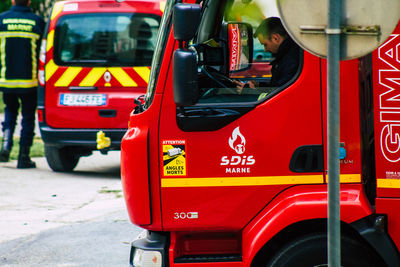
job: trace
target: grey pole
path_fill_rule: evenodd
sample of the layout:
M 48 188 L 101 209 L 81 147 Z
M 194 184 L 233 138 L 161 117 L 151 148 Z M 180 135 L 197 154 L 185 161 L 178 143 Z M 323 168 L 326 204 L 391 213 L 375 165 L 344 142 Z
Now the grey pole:
M 329 0 L 328 5 L 328 20 L 326 32 L 327 36 L 327 84 L 328 96 L 327 105 L 328 125 L 327 129 L 328 133 L 328 267 L 340 267 L 341 260 L 340 253 L 340 162 L 339 155 L 340 115 L 340 101 L 339 97 L 340 81 L 340 76 L 339 74 L 340 68 L 339 64 L 340 60 L 340 34 L 341 0 Z

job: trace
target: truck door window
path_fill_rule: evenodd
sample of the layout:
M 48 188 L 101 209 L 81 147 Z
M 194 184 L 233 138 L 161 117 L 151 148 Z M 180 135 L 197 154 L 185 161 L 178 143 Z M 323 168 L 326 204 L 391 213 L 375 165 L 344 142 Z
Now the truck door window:
M 55 51 L 54 56 L 56 64 L 61 65 L 73 65 L 96 66 L 100 65 L 115 66 L 147 66 L 151 65 L 152 56 L 154 51 L 160 18 L 153 15 L 121 13 L 95 13 L 91 14 L 80 14 L 63 16 L 57 23 L 55 34 Z
M 223 26 L 220 27 L 219 36 L 214 36 L 214 38 L 194 47 L 199 53 L 199 87 L 200 89 L 199 104 L 208 103 L 256 102 L 265 100 L 281 90 L 295 80 L 296 71 L 292 71 L 286 75 L 288 77 L 272 77 L 274 61 L 276 53 L 272 54 L 265 44 L 271 41 L 260 40 L 265 43 L 260 43 L 259 34 L 256 30 L 268 14 L 264 11 L 266 6 L 265 2 L 255 1 L 247 6 L 243 2 L 237 0 L 225 11 Z M 238 21 L 252 25 L 253 38 L 247 35 L 246 31 L 240 29 L 240 24 L 233 26 Z M 296 53 L 296 60 L 300 69 L 301 65 L 301 53 Z M 249 54 L 252 54 L 252 59 L 248 59 Z M 291 40 L 288 35 L 286 39 Z M 240 88 L 245 84 L 244 89 Z M 297 46 L 293 42 L 289 43 Z M 301 70 L 296 70 L 298 74 Z M 275 81 L 280 78 L 279 82 Z M 234 31 L 234 27 L 238 28 Z M 285 40 L 285 44 L 289 42 Z
M 242 46 L 237 50 L 232 52 L 242 54 L 236 59 L 239 60 L 235 66 L 230 65 L 230 69 L 226 70 L 228 66 L 225 59 L 225 65 L 218 66 L 215 62 L 211 63 L 206 61 L 199 68 L 199 86 L 201 94 L 198 102 L 200 103 L 246 102 L 262 101 L 269 95 L 278 91 L 292 82 L 295 78 L 296 73 L 288 74 L 294 77 L 288 76 L 287 81 L 282 84 L 277 83 L 272 81 L 272 66 L 275 59 L 274 55 L 268 52 L 265 52 L 263 47 L 255 37 L 253 43 L 255 43 L 253 56 L 251 64 L 246 58 L 246 52 L 250 49 L 242 44 L 250 41 L 241 38 Z M 233 54 L 227 60 L 232 61 Z M 296 60 L 301 61 L 300 55 L 296 55 L 300 57 Z M 205 50 L 211 50 L 208 46 Z M 220 53 L 224 53 L 222 48 Z
M 179 74 L 175 72 L 179 84 L 195 84 L 195 93 L 190 95 L 190 101 L 194 104 L 178 103 L 182 98 L 177 98 L 177 123 L 179 128 L 184 131 L 211 131 L 219 129 L 241 117 L 260 103 L 266 101 L 286 88 L 295 81 L 301 72 L 303 52 L 287 35 L 282 34 L 285 38 L 279 39 L 279 44 L 286 42 L 288 54 L 294 54 L 289 62 L 279 61 L 279 56 L 286 53 L 277 53 L 269 43 L 273 41 L 275 46 L 285 48 L 284 44 L 276 46 L 276 38 L 262 39 L 264 32 L 256 31 L 266 18 L 273 17 L 272 21 L 280 21 L 276 13 L 265 12 L 269 7 L 274 5 L 275 1 L 254 1 L 248 5 L 241 0 L 222 2 L 212 0 L 203 2 L 202 19 L 199 25 L 198 34 L 192 41 L 188 43 L 189 54 L 196 58 L 197 69 L 197 79 L 189 80 L 179 79 L 179 77 L 196 77 L 192 72 L 185 76 L 185 69 Z M 290 70 L 277 72 L 276 68 L 287 63 L 291 65 Z M 178 86 L 174 88 L 178 97 L 180 92 L 187 92 Z M 219 17 L 221 8 L 225 9 Z

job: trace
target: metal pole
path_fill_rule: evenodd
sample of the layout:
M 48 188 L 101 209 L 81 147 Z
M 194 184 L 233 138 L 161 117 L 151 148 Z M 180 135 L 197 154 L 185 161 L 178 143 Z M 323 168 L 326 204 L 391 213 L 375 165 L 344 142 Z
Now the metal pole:
M 340 102 L 339 98 L 340 94 L 340 78 L 339 74 L 340 68 L 339 64 L 340 60 L 340 32 L 341 0 L 328 0 L 328 20 L 326 32 L 327 36 L 327 82 L 328 98 L 327 102 L 328 106 L 327 114 L 328 116 L 328 125 L 327 129 L 328 133 L 328 267 L 340 267 L 341 260 L 340 253 L 340 159 L 339 150 L 340 146 L 339 142 L 340 128 Z

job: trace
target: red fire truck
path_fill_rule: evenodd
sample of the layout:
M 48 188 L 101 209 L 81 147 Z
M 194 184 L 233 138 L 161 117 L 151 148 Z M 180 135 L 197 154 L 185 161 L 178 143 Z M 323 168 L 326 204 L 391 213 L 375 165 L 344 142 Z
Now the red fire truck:
M 151 72 L 149 85 L 144 105 L 131 114 L 129 128 L 122 141 L 121 172 L 125 198 L 131 221 L 147 231 L 131 244 L 131 266 L 277 266 L 327 266 L 327 128 L 326 61 L 302 50 L 297 73 L 284 85 L 276 87 L 245 88 L 240 94 L 231 77 L 245 81 L 255 79 L 268 80 L 268 75 L 253 75 L 259 63 L 269 65 L 269 60 L 254 58 L 253 30 L 257 23 L 246 10 L 268 9 L 270 0 L 246 4 L 245 1 L 203 0 L 185 3 L 167 2 Z M 399 60 L 400 26 L 379 49 L 360 59 L 344 61 L 340 63 L 341 133 L 340 199 L 341 213 L 341 266 L 400 266 L 399 254 L 400 244 L 400 199 L 400 65 Z M 237 9 L 247 14 L 238 18 Z

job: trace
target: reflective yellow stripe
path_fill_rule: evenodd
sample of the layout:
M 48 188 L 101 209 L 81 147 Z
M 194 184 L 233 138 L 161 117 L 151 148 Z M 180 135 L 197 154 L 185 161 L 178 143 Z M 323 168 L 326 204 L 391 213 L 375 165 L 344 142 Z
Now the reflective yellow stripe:
M 340 174 L 340 183 L 360 183 L 361 181 L 361 174 Z M 327 175 L 327 183 L 329 179 L 329 175 Z
M 46 65 L 45 68 L 45 76 L 47 82 L 57 70 L 58 68 L 58 67 L 54 62 L 52 58 Z
M 4 24 L 26 24 L 34 26 L 36 25 L 36 21 L 35 20 L 20 18 L 6 18 L 2 20 L 3 25 Z
M 237 75 L 232 77 L 236 78 L 248 78 L 249 76 Z M 263 75 L 260 77 L 265 78 L 272 77 L 272 75 L 270 74 L 266 74 L 268 75 Z M 251 75 L 250 77 L 254 78 L 258 78 L 260 76 L 255 75 Z
M 69 86 L 72 81 L 76 76 L 82 69 L 82 67 L 69 67 L 62 75 L 57 81 L 55 84 L 56 87 L 65 87 Z
M 26 32 L 0 32 L 0 36 L 3 37 L 9 38 L 10 37 L 31 38 L 37 40 L 40 38 L 40 35 L 36 33 Z
M 32 70 L 32 79 L 37 80 L 37 43 L 35 39 L 31 39 L 31 52 Z
M 361 174 L 340 174 L 340 183 L 360 183 L 361 181 Z
M 38 86 L 37 73 L 37 63 L 36 56 L 37 58 L 36 51 L 37 45 L 36 43 L 40 36 L 40 35 L 36 33 L 26 32 L 20 32 L 17 31 L 13 32 L 0 32 L 0 38 L 1 42 L 0 46 L 1 60 L 0 58 L 1 65 L 0 82 L 0 86 L 6 88 L 29 88 Z M 5 49 L 7 38 L 23 38 L 30 39 L 31 47 L 32 76 L 32 79 L 6 79 L 6 53 Z
M 93 86 L 101 77 L 108 69 L 114 78 L 120 82 L 122 86 L 131 87 L 137 87 L 137 83 L 120 67 L 116 67 L 114 68 L 93 68 L 80 83 L 79 86 Z M 79 73 L 83 68 L 81 67 L 69 67 L 56 82 L 54 86 L 60 87 L 64 87 L 69 86 L 72 81 Z M 45 71 L 46 81 L 48 81 L 57 70 L 59 68 L 52 59 L 46 64 Z M 150 69 L 143 67 L 138 70 L 139 75 L 148 82 L 149 78 L 147 75 L 146 71 Z
M 271 176 L 249 177 L 231 177 L 209 178 L 165 178 L 161 179 L 161 183 L 162 187 L 209 187 L 232 186 L 254 186 L 277 185 L 304 184 L 323 184 L 324 180 L 322 175 L 300 175 L 298 176 Z M 341 174 L 340 177 L 340 183 L 357 183 L 361 182 L 361 174 Z M 400 188 L 400 182 L 399 185 Z
M 145 83 L 149 83 L 150 71 L 151 70 L 147 67 L 134 67 L 134 69 L 143 80 L 147 82 Z
M 39 34 L 27 32 L 0 32 L 1 42 L 0 46 L 1 60 L 1 71 L 0 75 L 1 81 L 1 86 L 8 88 L 13 87 L 28 88 L 32 87 L 37 86 L 37 70 L 36 51 L 36 47 L 37 47 L 36 43 L 40 36 Z M 32 80 L 6 80 L 6 51 L 5 53 L 6 39 L 8 38 L 24 38 L 31 39 L 31 45 L 32 75 Z
M 120 82 L 122 86 L 131 87 L 137 87 L 137 83 L 135 83 L 131 77 L 121 68 L 110 68 L 108 69 L 113 76 L 115 78 Z
M 28 88 L 35 87 L 39 84 L 38 83 L 37 79 L 31 80 L 14 80 L 0 79 L 0 87 L 9 88 Z
M 377 179 L 377 188 L 400 188 L 400 179 Z
M 264 98 L 269 94 L 267 93 L 261 93 L 258 98 L 257 100 L 260 100 Z
M 93 68 L 81 82 L 79 85 L 80 86 L 94 86 L 94 85 L 106 71 L 106 68 Z
M 53 47 L 54 37 L 54 30 L 53 30 L 49 32 L 47 38 L 46 52 L 47 51 L 48 51 Z
M 320 184 L 324 183 L 323 175 L 305 175 L 303 176 L 271 176 L 263 177 L 265 176 L 257 177 L 237 177 L 215 178 L 165 178 L 161 180 L 162 187 L 208 187 L 231 186 L 253 186 L 276 185 L 303 184 Z
M 6 38 L 2 37 L 4 38 L 1 38 L 0 52 L 1 56 L 1 72 L 0 77 L 1 79 L 5 79 L 6 67 L 6 54 L 5 52 Z
M 166 4 L 166 1 L 160 1 L 160 9 L 163 13 L 164 12 Z
M 64 3 L 60 2 L 56 2 L 54 5 L 51 16 L 51 20 L 55 18 L 63 9 Z

